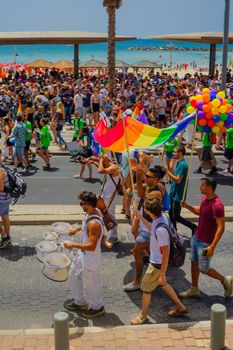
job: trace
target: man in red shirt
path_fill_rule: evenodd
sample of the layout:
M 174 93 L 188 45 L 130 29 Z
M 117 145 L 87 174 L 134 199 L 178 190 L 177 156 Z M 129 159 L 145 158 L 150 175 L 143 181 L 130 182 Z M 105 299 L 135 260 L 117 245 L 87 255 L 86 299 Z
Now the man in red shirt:
M 198 281 L 200 272 L 213 278 L 220 281 L 222 283 L 225 293 L 224 292 L 225 297 L 230 297 L 233 290 L 233 276 L 224 276 L 214 269 L 210 267 L 210 262 L 216 247 L 224 232 L 225 227 L 224 206 L 220 198 L 216 195 L 215 191 L 217 184 L 215 180 L 211 178 L 202 178 L 200 189 L 203 196 L 200 207 L 194 207 L 188 204 L 184 201 L 180 202 L 182 207 L 186 208 L 194 214 L 199 216 L 199 220 L 197 229 L 191 240 L 191 265 L 192 287 L 186 291 L 179 293 L 179 296 L 183 298 L 195 297 L 199 297 Z

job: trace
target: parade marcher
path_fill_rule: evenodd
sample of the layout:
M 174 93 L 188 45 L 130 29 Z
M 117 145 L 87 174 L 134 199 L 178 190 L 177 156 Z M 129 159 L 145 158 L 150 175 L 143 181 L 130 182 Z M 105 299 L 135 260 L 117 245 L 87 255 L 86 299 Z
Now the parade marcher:
M 191 229 L 193 235 L 194 231 L 195 233 L 196 225 L 182 217 L 181 215 L 181 208 L 180 203 L 183 198 L 185 187 L 186 180 L 188 172 L 188 165 L 184 158 L 186 150 L 184 146 L 181 145 L 174 148 L 174 156 L 177 162 L 175 169 L 174 174 L 167 169 L 165 169 L 167 174 L 171 180 L 170 195 L 171 203 L 169 212 L 169 216 L 172 223 L 175 229 L 177 229 L 177 222 L 178 222 Z
M 50 160 L 48 148 L 50 144 L 51 140 L 50 128 L 49 128 L 47 119 L 43 119 L 41 120 L 42 128 L 40 132 L 40 149 L 39 154 L 41 158 L 45 161 L 45 165 L 43 166 L 43 170 L 47 170 L 50 169 Z
M 179 296 L 183 298 L 199 297 L 199 292 L 198 283 L 200 272 L 221 282 L 224 289 L 224 293 L 225 297 L 229 297 L 232 295 L 233 287 L 233 276 L 224 276 L 210 266 L 212 256 L 214 255 L 216 247 L 222 236 L 225 229 L 224 206 L 220 198 L 215 193 L 217 182 L 211 178 L 203 178 L 201 181 L 200 190 L 203 195 L 201 203 L 199 207 L 195 207 L 188 204 L 184 201 L 182 201 L 181 205 L 199 217 L 198 226 L 196 231 L 191 240 L 191 265 L 192 287 L 186 291 L 179 293 Z
M 168 315 L 172 317 L 178 317 L 188 313 L 188 309 L 179 299 L 171 285 L 167 284 L 166 275 L 168 265 L 170 248 L 170 237 L 168 231 L 165 227 L 156 227 L 162 223 L 168 225 L 169 225 L 169 220 L 162 212 L 161 204 L 159 199 L 151 196 L 145 200 L 144 207 L 146 214 L 148 214 L 152 220 L 151 224 L 139 214 L 141 219 L 150 231 L 150 263 L 142 281 L 141 288 L 143 293 L 142 298 L 142 307 L 139 315 L 131 320 L 131 325 L 140 325 L 146 323 L 148 320 L 148 311 L 151 300 L 151 294 L 156 288 L 160 286 L 168 296 L 176 305 L 175 309 L 168 312 Z
M 82 227 L 75 227 L 69 230 L 69 234 L 74 235 L 81 230 L 82 236 L 81 243 L 75 242 L 65 242 L 64 246 L 69 249 L 79 249 L 72 262 L 70 273 L 69 282 L 73 299 L 70 303 L 65 303 L 66 308 L 71 311 L 84 310 L 82 315 L 85 317 L 93 317 L 101 315 L 105 312 L 103 304 L 103 295 L 99 276 L 101 265 L 101 239 L 103 235 L 104 227 L 100 211 L 96 208 L 97 202 L 97 196 L 93 193 L 84 191 L 79 196 L 80 204 L 85 214 Z
M 232 127 L 227 130 L 226 141 L 226 143 L 224 152 L 224 156 L 228 161 L 229 162 L 227 168 L 224 172 L 227 173 L 233 173 L 233 168 L 232 170 L 233 162 L 233 127 Z
M 85 125 L 85 121 L 83 120 L 81 115 L 76 111 L 74 113 L 73 125 L 74 127 L 74 132 L 73 136 L 72 141 L 80 141 L 83 136 L 83 129 Z
M 14 157 L 14 166 L 17 167 L 19 161 L 23 163 L 25 167 L 25 170 L 28 171 L 29 169 L 29 165 L 24 156 L 24 151 L 26 144 L 27 129 L 25 125 L 22 120 L 23 116 L 18 114 L 17 119 L 17 123 L 14 128 L 11 135 L 10 134 L 9 138 L 14 137 L 15 139 L 15 146 L 13 155 Z
M 198 174 L 202 173 L 202 169 L 204 165 L 205 162 L 210 162 L 211 164 L 212 169 L 210 170 L 209 174 L 213 174 L 217 172 L 218 171 L 216 166 L 217 164 L 216 159 L 213 153 L 212 148 L 213 145 L 216 141 L 216 136 L 212 133 L 209 134 L 205 133 L 202 142 L 203 146 L 200 158 L 200 165 L 198 169 L 193 172 Z
M 9 194 L 4 191 L 4 186 L 9 186 L 9 182 L 7 174 L 3 167 L 1 166 L 2 162 L 2 158 L 1 151 L 0 149 L 0 214 L 2 221 L 2 226 L 0 223 L 0 234 L 1 236 L 0 249 L 4 248 L 10 245 L 11 245 L 10 229 L 9 208 L 11 202 L 11 198 Z

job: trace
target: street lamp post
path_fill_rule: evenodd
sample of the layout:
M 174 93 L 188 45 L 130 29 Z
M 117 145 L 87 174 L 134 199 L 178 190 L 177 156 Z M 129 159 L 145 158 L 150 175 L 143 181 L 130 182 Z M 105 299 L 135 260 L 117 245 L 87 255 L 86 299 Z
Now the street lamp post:
M 222 90 L 226 90 L 227 74 L 227 67 L 228 49 L 228 45 L 229 27 L 229 23 L 230 5 L 230 0 L 225 0 L 225 5 L 224 24 L 224 30 L 223 47 L 223 51 L 222 70 Z

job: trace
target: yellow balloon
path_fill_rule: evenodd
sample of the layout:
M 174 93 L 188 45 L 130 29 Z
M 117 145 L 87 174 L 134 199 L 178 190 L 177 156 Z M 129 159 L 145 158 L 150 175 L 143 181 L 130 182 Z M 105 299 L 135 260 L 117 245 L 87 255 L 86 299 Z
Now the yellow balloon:
M 201 94 L 197 94 L 199 95 L 196 95 L 196 101 L 198 101 L 198 102 L 203 100 L 203 98 Z
M 214 126 L 212 129 L 213 133 L 217 134 L 218 133 L 220 132 L 220 127 L 218 126 Z
M 220 127 L 224 125 L 224 121 L 220 120 L 222 121 L 217 122 L 216 125 Z
M 213 107 L 211 111 L 212 114 L 215 115 L 219 115 L 219 109 L 217 107 Z
M 204 88 L 202 91 L 203 94 L 209 94 L 210 92 L 211 91 L 207 88 Z
M 190 105 L 187 109 L 187 113 L 191 114 L 191 113 L 195 112 L 195 108 L 191 106 Z
M 219 113 L 221 114 L 225 114 L 226 112 L 226 107 L 224 105 L 219 108 Z
M 213 107 L 219 107 L 221 103 L 219 99 L 214 99 L 212 102 Z
M 196 96 L 191 96 L 190 99 L 190 101 L 195 100 L 196 100 Z
M 225 99 L 225 95 L 226 96 L 224 91 L 220 91 L 217 93 L 217 97 L 219 97 L 223 99 Z

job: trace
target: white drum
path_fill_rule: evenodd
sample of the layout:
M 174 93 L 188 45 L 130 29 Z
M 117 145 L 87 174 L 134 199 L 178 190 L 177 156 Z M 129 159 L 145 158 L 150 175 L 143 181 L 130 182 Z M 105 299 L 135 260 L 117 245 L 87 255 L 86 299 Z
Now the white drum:
M 51 225 L 51 231 L 52 231 L 58 234 L 58 235 L 63 234 L 68 234 L 68 232 L 72 226 L 68 223 L 64 222 L 56 222 Z
M 44 241 L 39 242 L 36 246 L 37 257 L 40 262 L 43 262 L 44 257 L 49 254 L 56 251 L 57 249 L 57 245 L 56 243 L 52 241 L 48 241 L 44 240 Z
M 55 232 L 48 232 L 46 233 L 42 236 L 43 240 L 52 241 L 56 242 L 58 238 L 58 234 Z
M 46 277 L 54 281 L 61 282 L 65 281 L 68 279 L 69 273 L 69 268 L 71 264 L 71 260 L 67 255 L 60 253 L 53 253 L 46 255 L 43 261 L 43 265 L 42 272 Z

